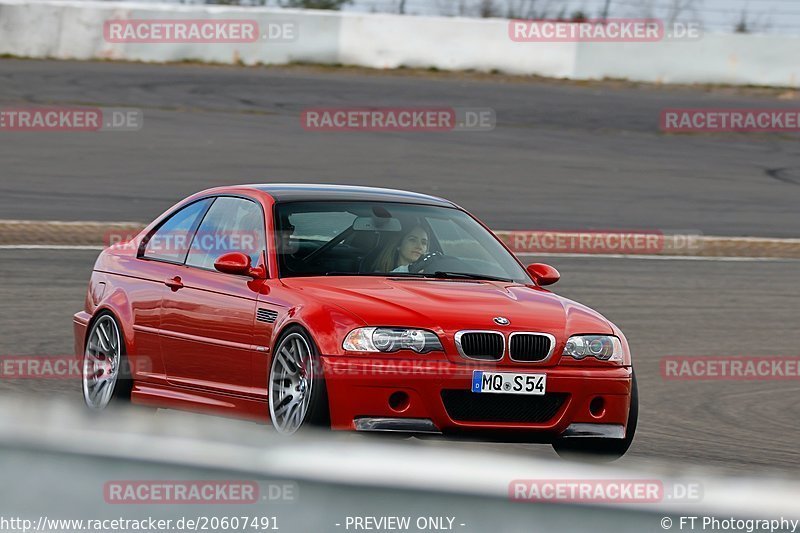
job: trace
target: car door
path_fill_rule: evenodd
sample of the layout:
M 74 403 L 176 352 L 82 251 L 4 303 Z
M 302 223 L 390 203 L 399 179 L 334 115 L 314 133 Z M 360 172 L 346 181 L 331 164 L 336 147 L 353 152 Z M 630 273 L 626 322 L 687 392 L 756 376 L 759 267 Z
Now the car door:
M 161 316 L 161 347 L 168 380 L 171 384 L 239 395 L 256 395 L 252 373 L 252 358 L 254 354 L 253 336 L 258 294 L 265 281 L 250 277 L 222 273 L 214 270 L 214 263 L 219 256 L 229 252 L 238 251 L 250 256 L 254 266 L 261 261 L 265 250 L 264 215 L 261 205 L 250 199 L 230 196 L 216 197 L 206 213 L 194 236 L 184 264 L 175 270 L 174 284 L 168 294 L 162 299 Z
M 161 308 L 164 296 L 171 291 L 165 284 L 176 275 L 176 269 L 181 269 L 187 255 L 191 239 L 213 200 L 203 199 L 182 207 L 171 214 L 156 228 L 143 241 L 135 259 L 129 260 L 121 259 L 120 270 L 126 273 L 125 280 L 126 292 L 132 308 L 137 352 L 130 356 L 137 358 L 138 378 L 163 383 L 166 378 L 161 350 Z

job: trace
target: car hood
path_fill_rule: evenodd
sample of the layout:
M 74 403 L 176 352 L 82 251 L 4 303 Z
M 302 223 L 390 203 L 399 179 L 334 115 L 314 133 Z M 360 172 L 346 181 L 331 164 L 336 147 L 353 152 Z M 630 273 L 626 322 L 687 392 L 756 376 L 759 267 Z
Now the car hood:
M 582 305 L 537 287 L 511 283 L 482 281 L 406 279 L 375 277 L 284 278 L 285 285 L 304 293 L 308 297 L 334 304 L 358 316 L 368 325 L 418 327 L 448 331 L 471 329 L 501 329 L 509 331 L 533 331 L 549 333 L 559 337 L 581 333 L 612 334 L 612 329 L 608 321 L 598 313 Z M 511 324 L 502 328 L 494 323 L 494 317 L 506 317 Z

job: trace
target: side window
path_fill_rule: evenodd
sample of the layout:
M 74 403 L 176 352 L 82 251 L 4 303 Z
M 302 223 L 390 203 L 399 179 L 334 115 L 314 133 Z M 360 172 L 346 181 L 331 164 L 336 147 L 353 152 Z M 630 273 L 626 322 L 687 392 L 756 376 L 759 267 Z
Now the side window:
M 242 252 L 249 256 L 253 265 L 258 264 L 261 252 L 265 249 L 264 224 L 264 216 L 260 207 L 254 201 L 230 197 L 219 197 L 215 201 L 201 223 L 191 244 L 186 265 L 206 269 L 214 269 L 214 263 L 221 255 L 231 252 Z
M 174 214 L 151 235 L 145 246 L 142 256 L 146 258 L 181 263 L 185 260 L 195 230 L 203 214 L 212 200 L 205 199 L 185 207 Z

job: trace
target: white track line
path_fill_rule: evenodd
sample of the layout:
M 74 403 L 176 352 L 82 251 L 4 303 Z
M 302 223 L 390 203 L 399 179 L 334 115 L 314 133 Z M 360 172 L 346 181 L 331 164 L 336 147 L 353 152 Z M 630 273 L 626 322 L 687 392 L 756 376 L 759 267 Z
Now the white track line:
M 5 219 L 0 219 L 0 225 L 44 225 L 67 226 L 87 226 L 110 227 L 137 227 L 144 228 L 147 224 L 139 222 L 125 222 L 79 221 L 40 220 Z
M 797 261 L 798 259 L 791 258 L 769 257 L 736 257 L 722 256 L 718 257 L 712 256 L 689 256 L 667 255 L 649 255 L 633 254 L 629 255 L 621 254 L 588 254 L 566 253 L 520 253 L 515 255 L 521 258 L 554 257 L 573 258 L 623 259 L 644 260 L 669 260 L 702 261 L 727 262 L 745 262 L 768 261 Z
M 90 245 L 46 245 L 23 244 L 19 245 L 0 245 L 0 250 L 76 250 L 90 250 L 101 251 L 105 248 L 104 246 Z

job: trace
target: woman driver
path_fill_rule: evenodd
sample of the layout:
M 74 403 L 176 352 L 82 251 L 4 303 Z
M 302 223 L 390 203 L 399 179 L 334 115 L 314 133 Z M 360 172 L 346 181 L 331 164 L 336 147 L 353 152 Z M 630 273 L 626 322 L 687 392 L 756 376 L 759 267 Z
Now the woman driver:
M 420 225 L 416 225 L 408 232 L 390 241 L 378 257 L 375 264 L 375 272 L 408 273 L 410 264 L 415 262 L 428 253 L 429 242 L 428 233 L 425 228 Z

